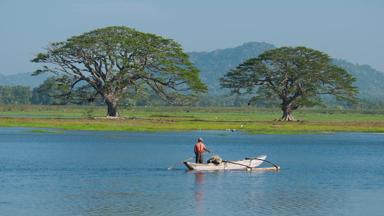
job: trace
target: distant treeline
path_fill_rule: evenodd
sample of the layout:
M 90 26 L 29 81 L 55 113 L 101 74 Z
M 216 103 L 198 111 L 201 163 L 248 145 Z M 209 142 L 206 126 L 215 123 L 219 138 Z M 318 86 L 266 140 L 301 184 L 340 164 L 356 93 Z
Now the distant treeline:
M 32 92 L 30 88 L 31 87 L 21 86 L 0 86 L 0 103 L 3 104 L 31 104 L 32 102 Z
M 48 78 L 43 84 L 35 88 L 24 86 L 0 86 L 0 104 L 24 104 L 47 105 L 71 105 L 75 104 L 86 105 L 96 105 L 105 106 L 104 102 L 100 97 L 96 97 L 92 100 L 76 100 L 72 97 L 68 97 L 61 91 L 59 86 L 55 86 L 55 82 Z M 267 102 L 259 101 L 254 104 L 248 104 L 250 98 L 247 98 L 235 95 L 230 96 L 228 95 L 217 96 L 205 94 L 199 97 L 191 106 L 208 107 L 239 107 L 253 105 L 251 106 L 264 107 L 273 107 L 275 108 L 279 106 L 278 102 L 273 103 L 272 101 Z M 169 105 L 154 94 L 147 93 L 145 94 L 142 93 L 136 97 L 127 97 L 118 104 L 123 107 L 138 106 L 167 106 Z M 344 109 L 349 108 L 360 110 L 369 109 L 384 109 L 384 102 L 378 101 L 362 100 L 357 104 L 352 106 L 340 103 L 334 100 L 325 98 L 325 103 L 328 108 Z M 78 94 L 75 91 L 72 96 Z

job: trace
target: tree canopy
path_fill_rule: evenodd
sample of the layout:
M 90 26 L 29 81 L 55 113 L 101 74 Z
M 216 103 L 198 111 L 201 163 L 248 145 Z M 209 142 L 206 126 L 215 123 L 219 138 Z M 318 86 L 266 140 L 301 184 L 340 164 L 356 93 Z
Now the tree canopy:
M 357 89 L 352 85 L 355 80 L 347 71 L 332 64 L 330 57 L 326 54 L 319 51 L 304 47 L 284 47 L 273 49 L 265 52 L 256 58 L 252 58 L 247 60 L 228 72 L 221 80 L 221 86 L 230 89 L 232 93 L 239 94 L 252 94 L 253 96 L 250 102 L 258 100 L 280 100 L 283 113 L 281 120 L 289 121 L 294 119 L 291 112 L 303 106 L 312 106 L 321 104 L 322 100 L 321 95 L 329 94 L 334 96 L 339 100 L 345 100 L 351 102 L 356 100 Z
M 207 88 L 200 80 L 198 71 L 189 60 L 188 55 L 184 53 L 180 45 L 174 40 L 148 33 L 144 33 L 128 27 L 120 26 L 112 26 L 91 31 L 78 36 L 74 36 L 62 42 L 51 43 L 44 53 L 40 53 L 31 61 L 43 64 L 42 68 L 33 73 L 37 75 L 46 72 L 56 74 L 56 81 L 69 88 L 66 94 L 70 95 L 76 89 L 85 89 L 89 94 L 89 88 L 93 89 L 93 97 L 100 94 L 108 107 L 108 116 L 117 116 L 117 105 L 120 99 L 129 92 L 152 91 L 156 93 L 163 99 L 174 104 L 184 104 L 201 92 L 205 92 Z

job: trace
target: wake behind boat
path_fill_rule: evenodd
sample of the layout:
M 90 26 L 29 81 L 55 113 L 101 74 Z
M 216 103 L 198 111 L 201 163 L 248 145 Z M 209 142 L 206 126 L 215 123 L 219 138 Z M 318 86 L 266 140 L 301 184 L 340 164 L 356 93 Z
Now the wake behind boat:
M 186 167 L 190 170 L 201 171 L 209 171 L 230 170 L 247 170 L 251 171 L 260 170 L 266 170 L 264 171 L 271 170 L 276 170 L 276 171 L 280 169 L 280 167 L 268 161 L 266 161 L 267 156 L 265 155 L 261 155 L 254 158 L 246 158 L 243 160 L 232 161 L 224 160 L 217 156 L 212 157 L 206 164 L 200 163 L 194 163 L 186 161 L 183 162 Z M 273 167 L 267 167 L 259 168 L 259 167 L 264 161 L 273 165 Z

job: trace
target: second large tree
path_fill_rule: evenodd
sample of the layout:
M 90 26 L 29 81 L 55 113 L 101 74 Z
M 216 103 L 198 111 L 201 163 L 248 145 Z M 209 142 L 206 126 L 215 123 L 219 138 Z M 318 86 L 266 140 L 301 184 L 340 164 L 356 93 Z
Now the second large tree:
M 347 71 L 332 64 L 329 56 L 319 51 L 303 47 L 283 47 L 264 52 L 259 57 L 250 59 L 246 61 L 227 73 L 221 80 L 222 87 L 229 88 L 233 93 L 244 94 L 254 94 L 252 100 L 263 99 L 280 100 L 283 113 L 281 120 L 286 121 L 294 120 L 291 112 L 302 106 L 312 106 L 321 103 L 321 95 L 326 94 L 334 95 L 338 99 L 354 101 L 357 91 L 357 89 L 351 85 L 355 80 Z
M 62 84 L 69 86 L 68 93 L 77 88 L 89 87 L 94 90 L 94 94 L 99 95 L 103 98 L 108 108 L 107 116 L 118 116 L 117 107 L 119 100 L 128 92 L 133 92 L 137 89 L 147 89 L 157 93 L 161 97 L 175 104 L 181 104 L 185 98 L 189 98 L 197 93 L 206 91 L 206 86 L 200 81 L 198 69 L 193 66 L 179 44 L 173 40 L 164 38 L 153 34 L 140 32 L 130 28 L 113 26 L 95 30 L 76 36 L 72 37 L 65 41 L 50 44 L 45 53 L 40 53 L 32 61 L 38 63 L 44 63 L 43 67 L 34 73 L 50 72 L 56 74 L 56 80 Z

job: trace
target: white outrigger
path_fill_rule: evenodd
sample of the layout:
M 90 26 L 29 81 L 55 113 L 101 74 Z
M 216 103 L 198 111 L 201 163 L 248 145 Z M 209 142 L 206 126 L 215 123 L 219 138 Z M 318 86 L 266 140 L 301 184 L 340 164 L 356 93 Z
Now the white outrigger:
M 220 162 L 212 163 L 212 162 L 204 164 L 188 162 L 189 161 L 183 161 L 184 165 L 190 170 L 199 171 L 209 171 L 230 170 L 238 170 L 257 171 L 255 170 L 264 171 L 276 171 L 280 169 L 280 167 L 266 160 L 267 156 L 266 155 L 262 155 L 254 158 L 246 158 L 243 160 L 232 161 L 224 160 L 218 161 Z M 272 167 L 264 167 L 260 168 L 257 166 L 260 166 L 264 161 L 273 165 Z

